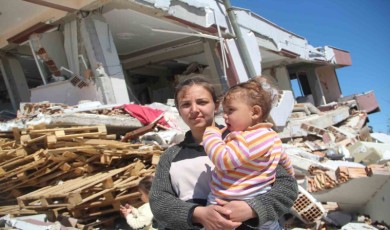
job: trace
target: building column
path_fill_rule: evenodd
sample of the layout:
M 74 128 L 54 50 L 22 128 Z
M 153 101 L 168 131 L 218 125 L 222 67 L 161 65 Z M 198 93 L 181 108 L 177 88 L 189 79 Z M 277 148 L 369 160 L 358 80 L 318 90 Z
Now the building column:
M 310 87 L 313 97 L 315 104 L 315 106 L 318 106 L 326 104 L 326 100 L 324 95 L 320 81 L 315 69 L 316 68 L 311 68 L 306 71 L 306 72 Z
M 0 65 L 1 72 L 6 85 L 9 96 L 14 110 L 17 111 L 21 102 L 30 102 L 30 93 L 27 82 L 26 78 L 21 65 L 19 61 L 16 57 L 10 56 L 5 56 L 1 58 Z
M 82 19 L 80 25 L 81 36 L 85 45 L 89 61 L 96 77 L 96 83 L 97 91 L 102 102 L 106 104 L 124 104 L 129 103 L 129 98 L 124 75 L 117 51 L 113 39 L 109 25 L 106 23 L 104 18 L 99 14 L 94 14 Z M 96 69 L 101 63 L 102 67 L 98 70 Z
M 222 60 L 219 59 L 215 51 L 216 43 L 215 41 L 211 40 L 205 39 L 203 43 L 205 56 L 208 64 L 209 64 L 210 72 L 211 76 L 209 76 L 213 78 L 214 83 L 220 83 L 216 85 L 221 87 L 217 89 L 218 91 L 223 93 L 224 92 L 228 89 L 227 80 L 227 76 L 224 75 L 223 66 L 221 62 Z M 214 80 L 219 79 L 216 81 Z
M 288 90 L 292 91 L 292 87 L 290 77 L 287 69 L 286 66 L 280 66 L 275 68 L 275 75 L 277 76 L 274 76 L 276 79 L 278 83 L 279 89 L 282 90 Z

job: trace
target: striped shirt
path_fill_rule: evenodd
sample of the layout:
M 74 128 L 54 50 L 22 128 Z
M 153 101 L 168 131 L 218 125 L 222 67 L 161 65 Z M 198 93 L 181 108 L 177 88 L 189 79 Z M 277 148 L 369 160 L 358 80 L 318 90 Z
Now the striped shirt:
M 285 168 L 290 175 L 295 175 L 290 160 L 284 152 L 282 148 L 282 143 L 276 132 L 271 129 L 272 124 L 268 123 L 261 123 L 254 126 L 250 127 L 245 131 L 234 131 L 227 135 L 225 139 L 222 139 L 222 131 L 216 127 L 208 127 L 205 132 L 203 138 L 203 145 L 208 156 L 215 166 L 212 176 L 211 189 L 212 196 L 219 198 L 231 200 L 232 199 L 246 199 L 268 191 L 270 186 L 275 180 L 275 173 L 276 167 L 279 163 Z

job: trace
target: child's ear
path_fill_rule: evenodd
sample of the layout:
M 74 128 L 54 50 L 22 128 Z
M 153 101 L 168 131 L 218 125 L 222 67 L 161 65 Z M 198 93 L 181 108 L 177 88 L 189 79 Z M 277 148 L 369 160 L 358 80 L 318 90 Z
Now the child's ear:
M 256 120 L 261 118 L 262 116 L 262 110 L 260 106 L 258 105 L 256 105 L 252 107 L 252 119 Z

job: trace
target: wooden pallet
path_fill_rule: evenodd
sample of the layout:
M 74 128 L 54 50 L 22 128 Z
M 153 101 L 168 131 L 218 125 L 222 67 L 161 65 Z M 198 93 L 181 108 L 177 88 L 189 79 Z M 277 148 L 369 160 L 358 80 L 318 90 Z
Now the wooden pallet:
M 86 177 L 81 177 L 71 180 L 69 180 L 61 184 L 54 186 L 48 186 L 28 194 L 21 196 L 17 198 L 18 203 L 21 208 L 31 208 L 31 209 L 44 207 L 48 208 L 59 207 L 66 207 L 71 209 L 78 205 L 91 201 L 115 190 L 114 183 L 114 177 L 135 166 L 132 163 L 131 165 L 118 169 L 110 170 L 112 171 L 98 173 L 94 175 Z
M 140 195 L 137 190 L 137 186 L 141 178 L 155 172 L 155 165 L 162 152 L 161 148 L 125 142 L 116 141 L 114 136 L 108 135 L 104 126 L 49 128 L 39 125 L 27 127 L 27 130 L 13 130 L 14 140 L 0 138 L 0 207 L 4 207 L 4 212 L 15 213 L 15 215 L 23 215 L 23 213 L 46 213 L 54 220 L 63 216 L 76 217 L 85 229 L 104 224 L 104 221 L 95 222 L 97 219 L 109 222 L 118 217 L 118 211 L 121 204 L 129 203 L 135 206 L 140 205 Z M 16 209 L 14 204 L 18 204 Z
M 30 215 L 34 215 L 40 213 L 35 210 L 26 209 L 22 209 L 18 206 L 20 205 L 10 205 L 6 206 L 0 206 L 0 216 L 3 216 L 9 214 L 13 216 Z
M 107 131 L 106 126 L 102 125 L 100 126 L 85 126 L 65 128 L 38 129 L 27 130 L 26 134 L 20 136 L 20 141 L 23 146 L 29 146 L 36 143 L 40 143 L 45 145 L 45 147 L 51 148 L 56 147 L 55 144 L 59 141 L 66 141 L 76 139 L 90 138 L 103 139 L 107 139 Z
M 39 160 L 44 158 L 44 152 L 43 150 L 39 150 L 33 154 L 26 156 L 19 156 L 1 163 L 0 164 L 0 168 L 3 173 L 0 173 L 0 183 L 5 180 L 19 174 L 20 173 L 31 168 L 33 168 L 42 163 L 42 159 L 41 161 Z

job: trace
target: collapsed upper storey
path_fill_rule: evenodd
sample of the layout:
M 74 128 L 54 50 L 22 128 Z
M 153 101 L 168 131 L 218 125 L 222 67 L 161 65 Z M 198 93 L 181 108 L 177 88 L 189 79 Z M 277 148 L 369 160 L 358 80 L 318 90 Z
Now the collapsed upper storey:
M 221 92 L 228 87 L 249 78 L 244 65 L 252 64 L 257 75 L 264 74 L 272 76 L 282 90 L 293 90 L 298 101 L 312 102 L 316 107 L 339 99 L 342 95 L 336 72 L 337 68 L 351 65 L 350 52 L 328 46 L 314 47 L 304 38 L 286 30 L 245 9 L 233 9 L 246 47 L 250 55 L 250 63 L 245 63 L 239 54 L 242 47 L 237 45 L 234 32 L 222 1 L 190 0 L 104 0 L 68 0 L 56 1 L 44 0 L 42 1 L 10 1 L 1 3 L 0 28 L 1 70 L 0 93 L 5 96 L 3 104 L 10 103 L 16 110 L 19 102 L 47 100 L 69 104 L 75 104 L 81 100 L 98 100 L 104 103 L 127 103 L 132 100 L 139 103 L 164 102 L 173 96 L 174 83 L 190 73 L 199 72 L 206 74 L 218 85 Z

